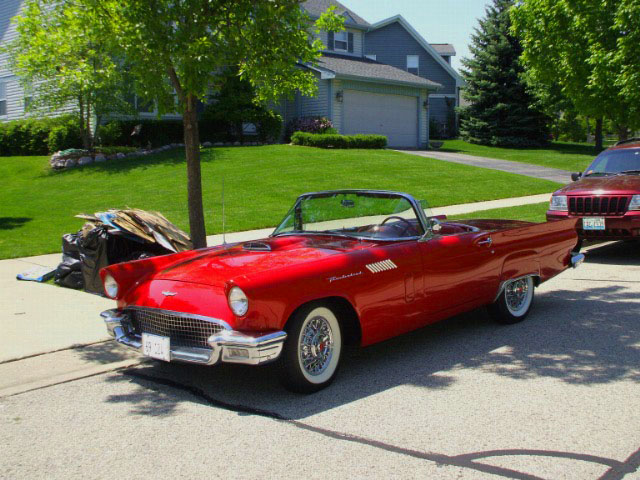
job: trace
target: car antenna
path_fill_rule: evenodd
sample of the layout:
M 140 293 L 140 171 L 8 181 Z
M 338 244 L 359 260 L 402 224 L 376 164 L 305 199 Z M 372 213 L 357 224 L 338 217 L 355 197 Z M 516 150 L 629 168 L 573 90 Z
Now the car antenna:
M 224 187 L 224 174 L 222 177 L 222 228 L 223 244 L 226 248 L 227 243 L 226 242 L 225 221 L 225 208 Z

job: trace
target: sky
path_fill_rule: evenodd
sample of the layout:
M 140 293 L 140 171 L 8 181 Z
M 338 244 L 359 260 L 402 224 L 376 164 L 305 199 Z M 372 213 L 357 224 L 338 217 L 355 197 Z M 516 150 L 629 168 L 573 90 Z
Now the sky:
M 477 24 L 477 20 L 484 16 L 485 7 L 491 0 L 338 0 L 344 5 L 372 24 L 400 13 L 429 43 L 450 43 L 454 45 L 457 55 L 452 58 L 452 65 L 457 71 L 461 68 L 460 59 L 469 56 L 468 46 L 473 29 Z

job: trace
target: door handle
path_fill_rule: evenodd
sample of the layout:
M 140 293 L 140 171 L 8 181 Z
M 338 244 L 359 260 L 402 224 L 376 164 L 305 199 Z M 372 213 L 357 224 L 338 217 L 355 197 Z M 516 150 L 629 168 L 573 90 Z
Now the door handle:
M 480 240 L 482 241 L 477 242 L 477 245 L 485 245 L 489 247 L 492 245 L 492 238 L 490 237 L 488 237 L 484 240 Z

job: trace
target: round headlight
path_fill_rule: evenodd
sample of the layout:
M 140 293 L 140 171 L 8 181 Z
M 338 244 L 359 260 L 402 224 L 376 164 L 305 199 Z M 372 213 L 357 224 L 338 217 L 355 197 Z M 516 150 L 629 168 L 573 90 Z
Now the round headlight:
M 118 284 L 113 277 L 109 274 L 107 274 L 104 279 L 104 285 L 105 293 L 110 297 L 115 299 L 117 297 L 119 288 Z
M 248 299 L 244 292 L 238 287 L 234 287 L 229 291 L 228 298 L 228 302 L 231 309 L 235 315 L 240 316 L 245 315 L 248 309 Z

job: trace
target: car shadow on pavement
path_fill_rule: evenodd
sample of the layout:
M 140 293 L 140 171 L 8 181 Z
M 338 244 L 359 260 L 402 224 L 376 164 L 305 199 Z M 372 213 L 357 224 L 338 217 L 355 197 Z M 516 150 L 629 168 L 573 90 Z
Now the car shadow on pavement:
M 596 245 L 589 249 L 586 255 L 588 263 L 607 265 L 632 266 L 640 266 L 640 241 L 626 241 L 624 242 L 618 242 L 611 244 L 605 244 L 601 246 Z

